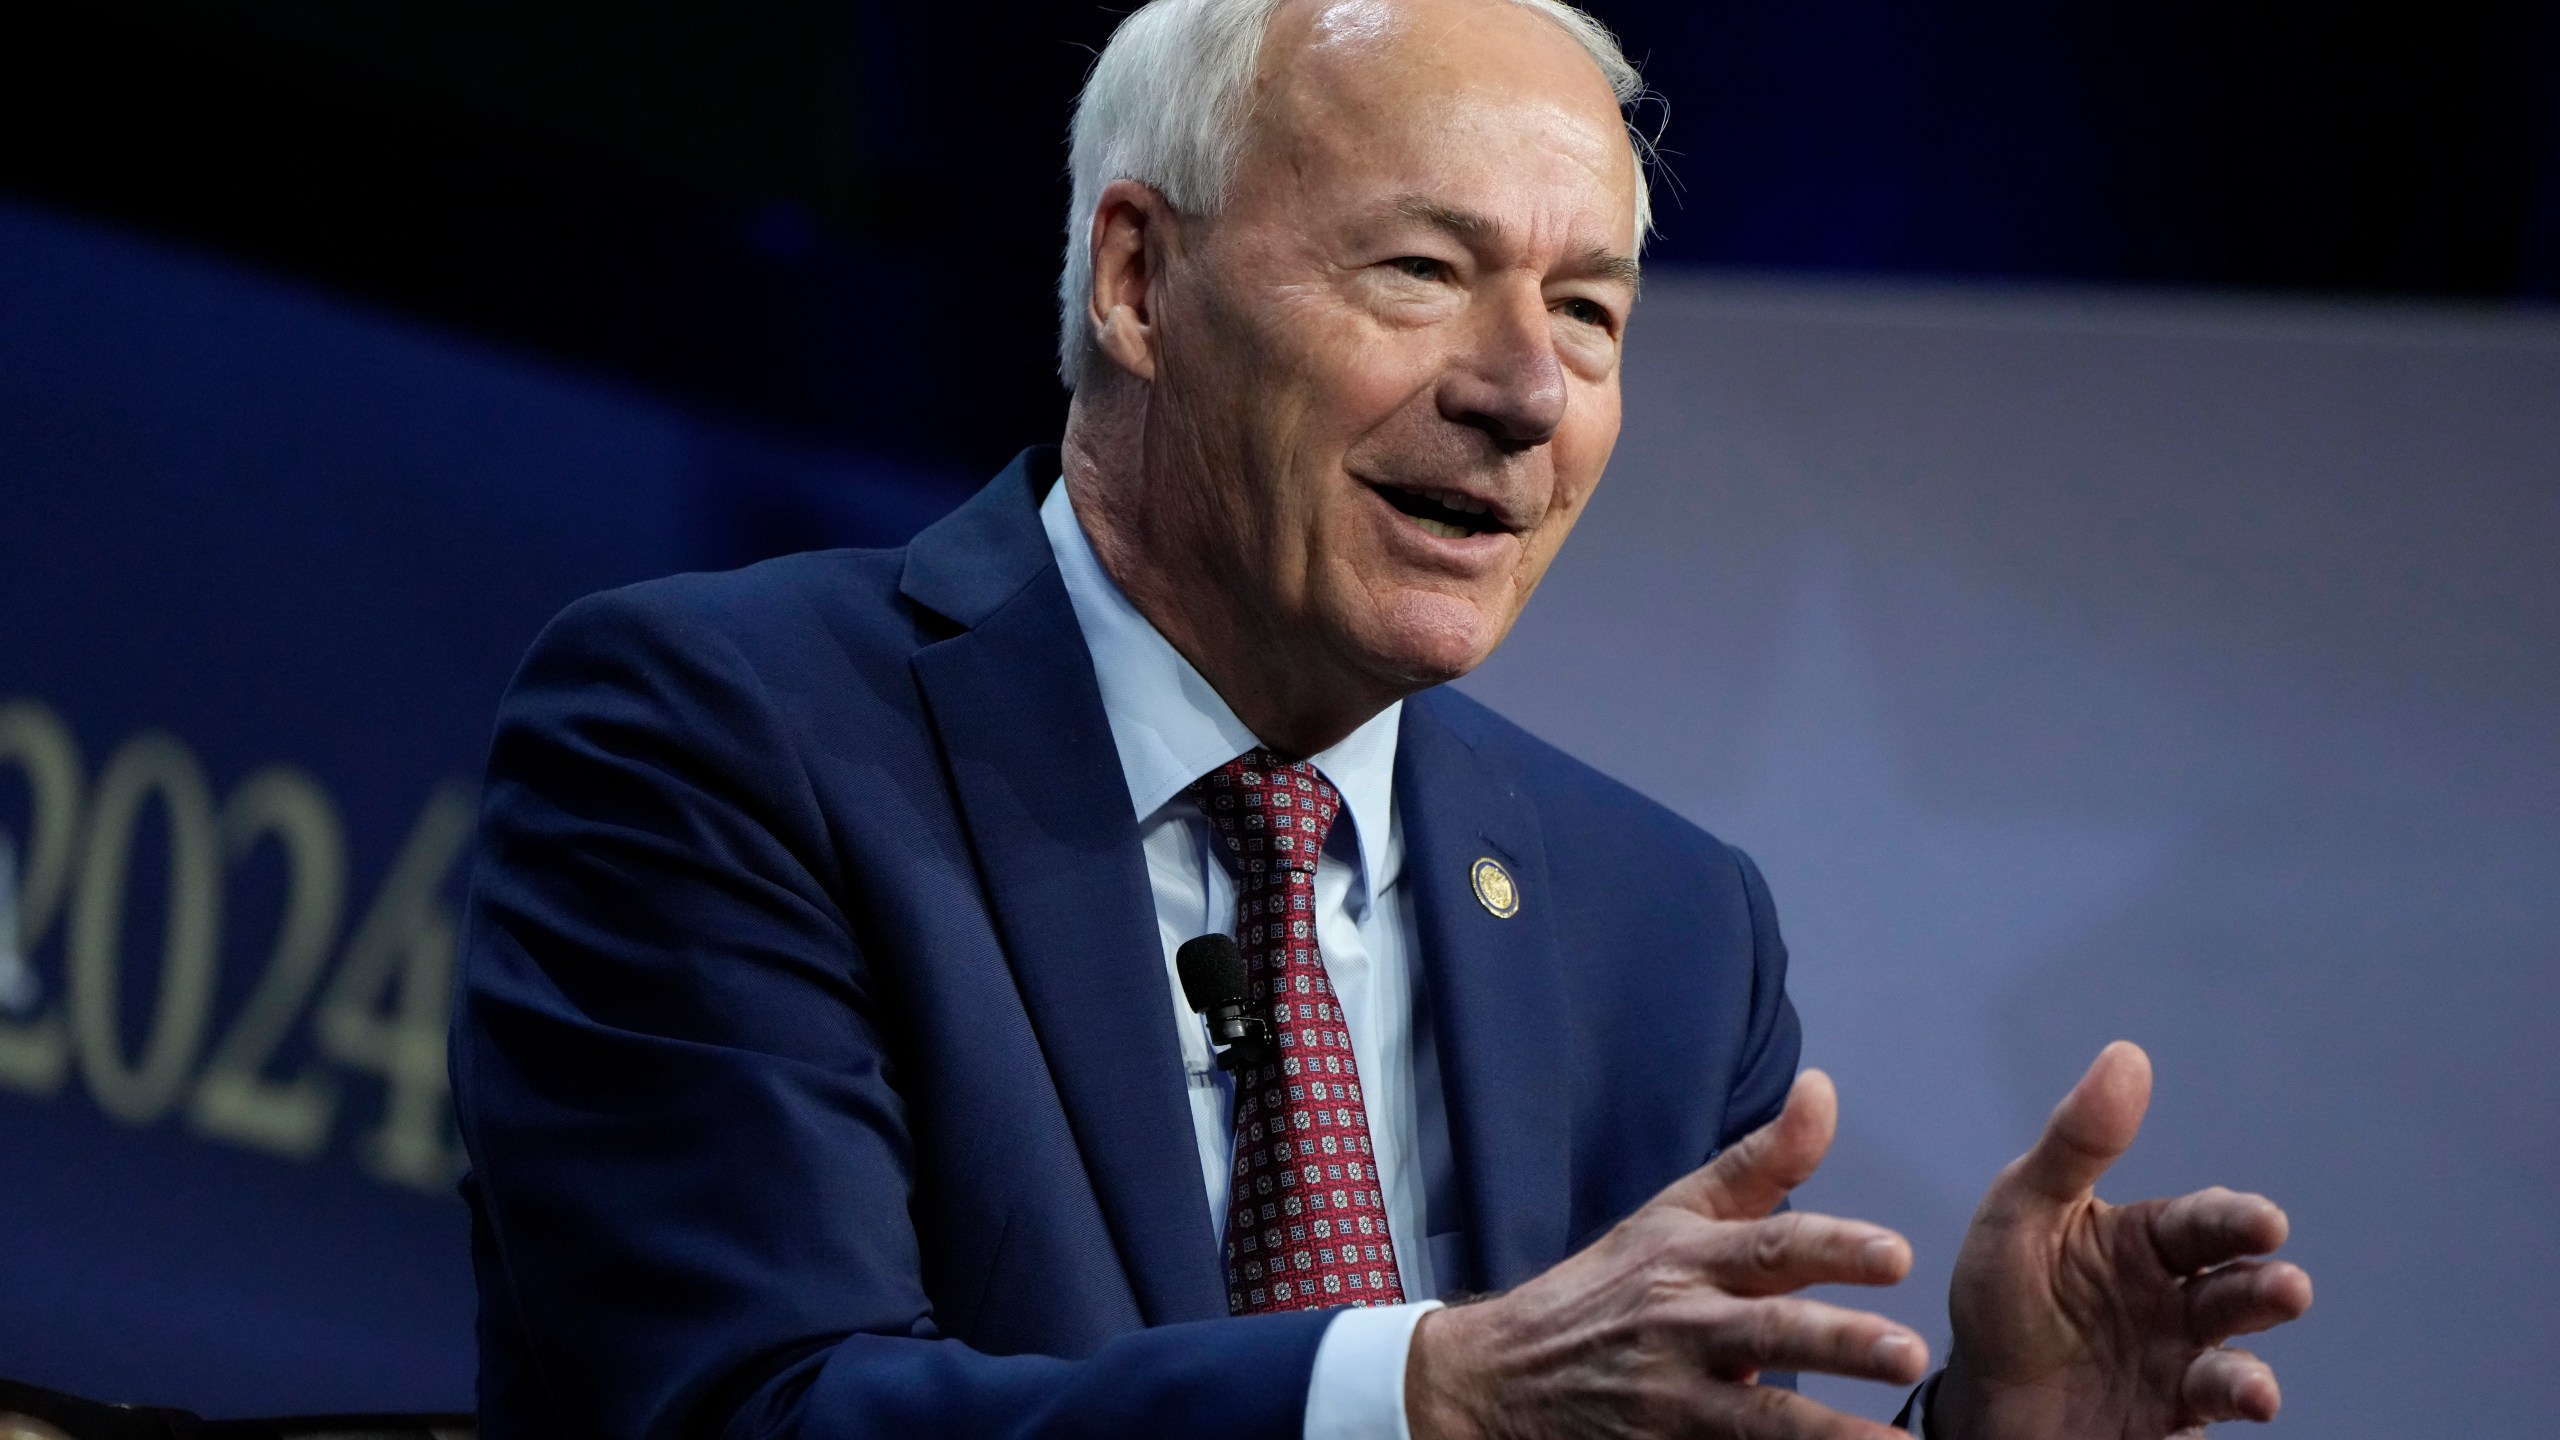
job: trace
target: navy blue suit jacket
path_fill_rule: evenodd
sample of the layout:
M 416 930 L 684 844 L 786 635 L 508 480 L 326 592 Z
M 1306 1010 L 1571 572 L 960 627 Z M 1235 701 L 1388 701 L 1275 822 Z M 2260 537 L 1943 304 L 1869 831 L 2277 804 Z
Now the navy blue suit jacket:
M 1295 1440 L 1324 1313 L 1228 1319 L 1140 839 L 1091 667 L 1035 510 L 1057 460 L 1036 450 L 903 550 L 799 555 L 729 574 L 678 576 L 582 600 L 546 629 L 505 700 L 493 744 L 452 1064 L 470 1156 L 487 1436 L 1146 1436 Z M 1741 853 L 1445 689 L 1407 703 L 1395 785 L 1463 1202 L 1466 1289 L 1505 1288 L 1551 1265 L 1779 1107 L 1799 1054 L 1781 947 L 1762 880 Z M 1498 919 L 1475 900 L 1468 870 L 1489 855 L 1517 877 L 1518 914 Z

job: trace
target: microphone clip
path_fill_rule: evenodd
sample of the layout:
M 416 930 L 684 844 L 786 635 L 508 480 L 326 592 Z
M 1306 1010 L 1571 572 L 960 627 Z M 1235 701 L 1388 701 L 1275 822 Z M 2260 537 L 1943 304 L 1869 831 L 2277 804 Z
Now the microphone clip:
M 1212 1045 L 1216 1048 L 1218 1067 L 1232 1073 L 1266 1061 L 1273 1050 L 1271 1024 L 1265 1017 L 1251 1012 L 1247 1003 L 1222 1003 L 1206 1014 Z
M 1232 1073 L 1269 1060 L 1275 1048 L 1270 1021 L 1257 1012 L 1250 998 L 1246 967 L 1233 939 L 1213 932 L 1186 942 L 1177 950 L 1176 966 L 1188 1003 L 1204 1020 L 1221 1069 Z

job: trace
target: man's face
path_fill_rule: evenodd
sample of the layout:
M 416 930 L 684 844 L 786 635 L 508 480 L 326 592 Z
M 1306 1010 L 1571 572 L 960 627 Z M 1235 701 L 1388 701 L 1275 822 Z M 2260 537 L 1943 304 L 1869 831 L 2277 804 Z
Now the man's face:
M 1508 0 L 1314 0 L 1282 9 L 1267 40 L 1250 136 L 1224 212 L 1180 225 L 1151 301 L 1157 344 L 1147 419 L 1148 451 L 1174 467 L 1152 496 L 1154 541 L 1185 545 L 1267 642 L 1396 694 L 1451 679 L 1481 663 L 1506 634 L 1599 480 L 1619 427 L 1618 361 L 1634 292 L 1635 162 L 1608 84 L 1582 49 L 1551 21 Z

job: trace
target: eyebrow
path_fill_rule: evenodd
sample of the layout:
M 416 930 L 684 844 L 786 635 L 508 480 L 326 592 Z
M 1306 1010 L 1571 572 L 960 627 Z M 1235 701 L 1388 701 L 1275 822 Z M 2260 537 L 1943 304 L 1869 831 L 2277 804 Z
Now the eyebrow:
M 1405 196 L 1394 203 L 1393 212 L 1408 220 L 1444 231 L 1475 248 L 1490 248 L 1505 237 L 1505 228 L 1499 221 L 1480 213 L 1418 196 Z M 1623 283 L 1636 292 L 1641 290 L 1641 265 L 1635 258 L 1596 244 L 1583 249 L 1568 258 L 1566 269 L 1584 276 Z

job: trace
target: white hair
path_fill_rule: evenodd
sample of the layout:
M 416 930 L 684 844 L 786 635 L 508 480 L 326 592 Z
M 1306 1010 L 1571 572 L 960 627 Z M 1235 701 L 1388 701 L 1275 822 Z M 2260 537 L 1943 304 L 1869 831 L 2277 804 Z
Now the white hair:
M 1222 205 L 1240 159 L 1263 39 L 1273 14 L 1285 0 L 1152 0 L 1119 25 L 1091 70 L 1074 112 L 1070 152 L 1072 188 L 1059 293 L 1061 377 L 1071 389 L 1078 383 L 1094 347 L 1088 312 L 1092 282 L 1092 222 L 1103 189 L 1116 179 L 1135 179 L 1155 189 L 1181 215 L 1212 216 Z M 1606 27 L 1565 0 L 1507 0 L 1551 18 L 1590 54 L 1623 110 L 1645 94 L 1642 80 Z M 1635 196 L 1638 246 L 1651 229 L 1650 193 L 1643 161 L 1651 146 L 1630 126 L 1630 138 L 1638 153 Z

